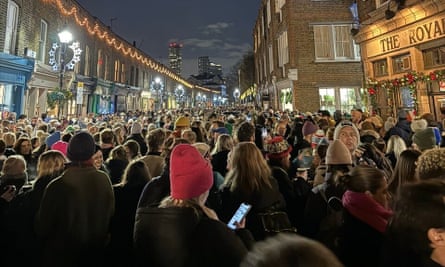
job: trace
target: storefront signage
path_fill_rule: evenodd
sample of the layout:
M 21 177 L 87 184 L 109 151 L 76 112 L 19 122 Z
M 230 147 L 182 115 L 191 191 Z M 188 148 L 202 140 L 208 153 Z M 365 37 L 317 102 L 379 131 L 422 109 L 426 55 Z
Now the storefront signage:
M 432 20 L 425 21 L 416 25 L 405 30 L 400 31 L 396 31 L 391 34 L 385 35 L 384 37 L 371 42 L 367 44 L 368 52 L 368 56 L 373 56 L 381 54 L 390 52 L 394 50 L 402 49 L 410 47 L 414 45 L 441 38 L 445 38 L 445 17 L 441 18 L 437 18 Z

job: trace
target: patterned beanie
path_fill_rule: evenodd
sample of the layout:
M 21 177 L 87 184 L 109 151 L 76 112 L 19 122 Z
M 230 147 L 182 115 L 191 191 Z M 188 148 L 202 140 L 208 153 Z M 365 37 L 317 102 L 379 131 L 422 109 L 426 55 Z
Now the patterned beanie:
M 270 158 L 276 159 L 283 158 L 289 155 L 289 154 L 292 150 L 292 148 L 288 143 L 286 140 L 284 140 L 282 136 L 277 136 L 272 139 L 268 141 L 267 140 L 266 146 L 267 156 Z
M 170 157 L 170 179 L 171 197 L 175 199 L 180 199 L 185 200 L 197 197 L 211 188 L 213 184 L 213 175 L 212 168 L 209 161 L 205 160 L 196 147 L 189 144 L 178 144 L 173 150 Z
M 416 171 L 420 180 L 439 178 L 445 177 L 445 148 L 433 148 L 422 152 L 422 153 L 418 159 L 418 163 L 417 166 Z

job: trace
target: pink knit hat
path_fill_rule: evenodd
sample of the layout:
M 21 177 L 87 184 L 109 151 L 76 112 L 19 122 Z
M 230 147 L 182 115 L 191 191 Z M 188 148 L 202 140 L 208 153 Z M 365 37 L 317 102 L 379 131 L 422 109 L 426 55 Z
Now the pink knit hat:
M 200 196 L 203 193 L 210 189 L 213 184 L 213 173 L 212 168 L 209 162 L 203 158 L 199 151 L 193 146 L 189 144 L 178 144 L 173 150 L 170 157 L 170 179 L 171 197 L 175 199 L 180 199 L 185 200 Z
M 61 152 L 62 154 L 66 156 L 67 154 L 68 143 L 60 140 L 60 141 L 55 142 L 51 147 L 52 150 L 56 150 Z

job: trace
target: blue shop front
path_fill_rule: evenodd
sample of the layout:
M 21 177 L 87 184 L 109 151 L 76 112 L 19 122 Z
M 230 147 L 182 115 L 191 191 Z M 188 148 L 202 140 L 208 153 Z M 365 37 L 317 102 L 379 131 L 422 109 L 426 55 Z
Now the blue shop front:
M 3 119 L 6 114 L 14 113 L 18 115 L 24 113 L 25 91 L 27 88 L 27 84 L 31 77 L 31 75 L 34 69 L 34 59 L 21 57 L 4 53 L 0 53 L 0 111 Z

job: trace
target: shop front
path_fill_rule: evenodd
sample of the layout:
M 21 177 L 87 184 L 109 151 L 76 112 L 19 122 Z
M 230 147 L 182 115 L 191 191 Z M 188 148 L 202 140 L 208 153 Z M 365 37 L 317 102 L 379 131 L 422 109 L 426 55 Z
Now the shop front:
M 4 114 L 14 113 L 18 115 L 24 113 L 25 105 L 24 106 L 25 98 L 25 91 L 27 90 L 27 86 L 34 68 L 34 60 L 29 58 L 25 58 L 3 53 L 0 53 L 0 110 L 3 119 Z
M 399 16 L 391 20 L 385 20 L 379 24 L 368 26 L 363 30 L 364 34 L 358 37 L 361 46 L 366 78 L 366 88 L 370 101 L 376 112 L 385 117 L 396 115 L 399 108 L 412 111 L 414 115 L 420 115 L 426 113 L 431 113 L 435 115 L 437 120 L 442 119 L 440 109 L 445 103 L 445 12 L 443 7 L 439 10 L 436 6 L 428 5 L 426 2 L 401 10 Z M 401 25 L 395 29 L 394 25 Z

